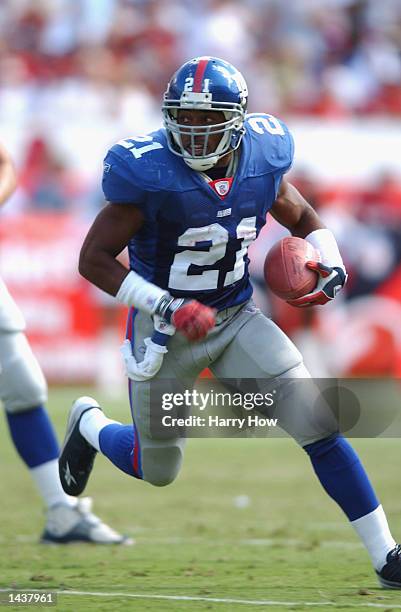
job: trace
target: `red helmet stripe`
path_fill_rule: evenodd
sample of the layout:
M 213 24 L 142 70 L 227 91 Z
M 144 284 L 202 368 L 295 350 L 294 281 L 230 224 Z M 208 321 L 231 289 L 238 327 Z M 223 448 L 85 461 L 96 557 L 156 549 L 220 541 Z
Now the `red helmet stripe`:
M 193 92 L 198 92 L 196 93 L 202 92 L 202 84 L 205 71 L 209 60 L 205 58 L 200 60 L 197 67 L 194 75 Z

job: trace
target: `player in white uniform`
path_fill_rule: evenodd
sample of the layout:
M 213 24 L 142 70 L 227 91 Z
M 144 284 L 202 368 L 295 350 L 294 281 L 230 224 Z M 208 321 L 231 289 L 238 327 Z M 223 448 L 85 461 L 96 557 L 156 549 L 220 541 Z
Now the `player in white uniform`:
M 3 281 L 0 278 L 0 397 L 4 405 L 11 436 L 19 454 L 26 465 L 47 509 L 47 521 L 40 540 L 44 543 L 67 543 L 76 541 L 107 544 L 129 543 L 129 540 L 112 529 L 91 512 L 91 498 L 84 498 L 79 500 L 66 494 L 61 487 L 58 472 L 57 461 L 59 450 L 57 439 L 45 407 L 47 396 L 47 385 L 43 374 L 24 333 L 25 325 L 24 318 L 8 291 Z M 4 204 L 16 187 L 16 177 L 12 161 L 6 149 L 0 145 L 0 205 Z
M 157 486 L 167 486 L 178 475 L 184 455 L 184 440 L 175 429 L 170 433 L 154 426 L 153 390 L 158 387 L 170 392 L 170 384 L 179 380 L 188 389 L 205 366 L 210 368 L 217 379 L 254 380 L 268 389 L 274 380 L 285 386 L 287 396 L 273 408 L 279 423 L 308 454 L 316 474 L 325 491 L 337 502 L 366 546 L 382 586 L 401 589 L 401 548 L 391 536 L 385 515 L 359 459 L 322 401 L 316 402 L 316 389 L 303 363 L 301 354 L 283 332 L 252 304 L 246 247 L 256 238 L 269 213 L 296 236 L 306 239 L 319 250 L 322 260 L 316 267 L 320 279 L 311 293 L 291 301 L 294 306 L 322 305 L 333 299 L 345 284 L 346 274 L 334 236 L 323 224 L 314 210 L 284 176 L 292 163 L 294 146 L 291 134 L 283 122 L 265 113 L 246 114 L 248 91 L 243 77 L 232 65 L 218 58 L 200 57 L 183 64 L 169 81 L 163 104 L 164 128 L 149 135 L 124 139 L 112 148 L 105 159 L 103 189 L 109 204 L 99 213 L 81 249 L 80 272 L 92 282 L 131 308 L 124 351 L 130 383 L 132 425 L 123 425 L 107 419 L 94 398 L 80 398 L 72 407 L 59 465 L 61 481 L 66 492 L 80 494 L 86 486 L 96 452 L 101 451 L 123 472 Z M 126 245 L 130 251 L 130 272 L 116 258 Z

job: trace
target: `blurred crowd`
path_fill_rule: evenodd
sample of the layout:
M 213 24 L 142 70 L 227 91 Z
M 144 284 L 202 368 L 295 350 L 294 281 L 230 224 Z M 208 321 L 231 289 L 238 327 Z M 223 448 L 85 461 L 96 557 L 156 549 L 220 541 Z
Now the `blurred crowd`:
M 269 112 L 287 120 L 291 124 L 300 118 L 319 122 L 381 120 L 400 130 L 401 110 L 401 0 L 233 0 L 101 0 L 12 0 L 0 2 L 0 128 L 3 142 L 12 150 L 20 175 L 20 189 L 6 215 L 28 210 L 84 213 L 90 220 L 103 203 L 100 186 L 101 158 L 109 146 L 122 137 L 148 132 L 160 126 L 160 101 L 167 82 L 174 70 L 190 57 L 207 54 L 225 58 L 241 69 L 249 85 L 249 111 Z M 346 298 L 354 301 L 372 293 L 387 299 L 389 282 L 391 299 L 401 302 L 401 295 L 397 295 L 397 273 L 401 279 L 401 178 L 378 162 L 377 173 L 364 183 L 322 181 L 295 164 L 291 179 L 334 228 L 351 273 Z M 316 316 L 287 312 L 269 295 L 266 308 L 275 313 L 289 333 L 296 317 L 298 328 L 316 325 Z M 262 255 L 280 232 L 273 223 L 260 242 Z M 261 258 L 256 253 L 253 271 L 257 283 L 262 277 Z M 384 317 L 388 322 L 395 317 L 389 312 Z M 386 311 L 383 301 L 376 307 Z
M 99 172 L 99 158 L 110 145 L 122 136 L 145 133 L 160 126 L 160 101 L 168 79 L 179 64 L 196 55 L 210 54 L 228 59 L 245 74 L 250 90 L 249 110 L 276 114 L 283 118 L 298 116 L 330 119 L 383 116 L 400 120 L 401 114 L 401 2 L 394 0 L 295 0 L 288 2 L 277 0 L 135 0 L 14 0 L 0 3 L 0 127 L 11 144 L 18 165 L 24 172 L 38 153 L 42 156 L 41 171 L 49 188 L 50 197 L 40 188 L 33 187 L 28 200 L 40 209 L 52 205 L 57 211 L 67 207 L 73 196 L 77 202 L 84 181 L 94 181 Z
M 227 58 L 246 74 L 251 90 L 251 107 L 270 112 L 328 115 L 386 113 L 397 116 L 401 115 L 401 3 L 397 0 L 295 0 L 289 2 L 274 0 L 141 0 L 14 0 L 0 3 L 0 46 L 1 109 L 18 94 L 20 112 L 37 111 L 40 104 L 69 112 L 82 112 L 130 113 L 129 105 L 152 101 L 157 105 L 171 72 L 186 59 L 207 53 Z

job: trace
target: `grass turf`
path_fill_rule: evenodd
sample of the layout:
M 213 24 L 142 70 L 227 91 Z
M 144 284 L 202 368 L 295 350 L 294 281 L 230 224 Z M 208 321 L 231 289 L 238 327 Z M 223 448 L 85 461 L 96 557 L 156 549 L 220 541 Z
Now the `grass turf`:
M 283 610 L 330 609 L 340 610 L 395 609 L 401 606 L 401 592 L 380 590 L 368 558 L 342 513 L 322 490 L 310 468 L 308 458 L 291 440 L 237 439 L 189 440 L 183 469 L 177 481 L 166 488 L 158 489 L 120 474 L 104 457 L 98 457 L 87 491 L 95 500 L 95 512 L 115 528 L 135 538 L 137 545 L 130 547 L 109 547 L 78 545 L 47 547 L 36 544 L 45 520 L 40 500 L 11 443 L 4 422 L 0 435 L 1 480 L 0 587 L 110 593 L 114 596 L 58 594 L 57 610 L 151 610 L 155 611 L 208 610 L 231 611 L 255 609 Z M 389 440 L 356 440 L 354 444 L 366 465 L 389 517 L 396 538 L 401 538 L 399 485 L 400 441 Z M 64 434 L 65 417 L 71 401 L 80 393 L 90 394 L 91 390 L 57 389 L 51 391 L 49 406 L 60 437 Z M 122 398 L 116 401 L 102 401 L 109 416 L 128 422 L 127 401 Z M 237 601 L 217 602 L 213 598 L 239 600 L 277 602 L 258 606 Z M 194 600 L 153 599 L 154 595 L 190 597 Z M 130 598 L 129 594 L 151 596 L 147 598 Z

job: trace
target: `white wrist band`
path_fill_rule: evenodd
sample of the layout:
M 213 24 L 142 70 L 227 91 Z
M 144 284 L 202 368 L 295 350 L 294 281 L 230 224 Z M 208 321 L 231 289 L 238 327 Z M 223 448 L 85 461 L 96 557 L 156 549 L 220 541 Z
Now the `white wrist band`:
M 343 261 L 335 238 L 332 232 L 329 229 L 325 228 L 316 230 L 307 235 L 305 239 L 320 252 L 321 258 L 321 263 L 322 263 L 331 267 L 339 267 L 344 268 Z
M 130 271 L 123 281 L 116 295 L 116 298 L 119 302 L 128 306 L 134 306 L 140 310 L 153 314 L 160 299 L 168 292 L 147 281 L 134 271 Z

